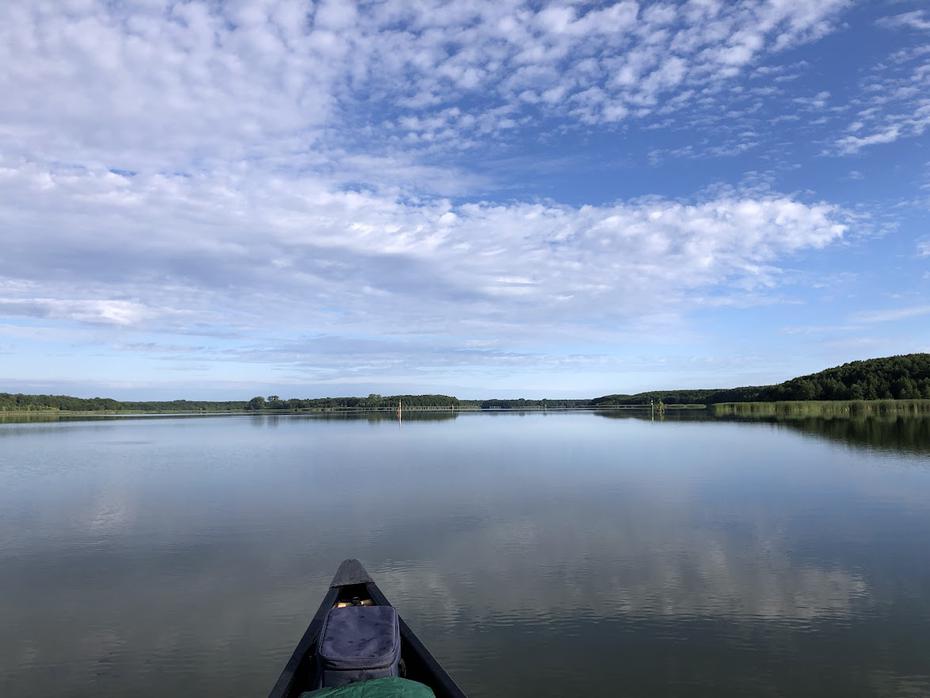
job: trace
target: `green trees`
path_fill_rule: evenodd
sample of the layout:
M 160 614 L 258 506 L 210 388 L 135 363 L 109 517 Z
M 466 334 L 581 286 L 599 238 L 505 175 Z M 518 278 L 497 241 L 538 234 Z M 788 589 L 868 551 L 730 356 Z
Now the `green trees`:
M 70 396 L 50 395 L 33 395 L 0 393 L 0 411 L 22 411 L 55 410 L 80 412 L 123 411 L 152 413 L 161 412 L 218 411 L 241 410 L 246 407 L 246 403 L 242 401 L 215 402 L 178 400 L 170 401 L 119 401 L 109 398 L 96 397 L 92 398 L 79 398 Z
M 888 357 L 852 362 L 814 374 L 797 378 L 779 385 L 764 387 L 759 390 L 759 400 L 789 400 L 914 399 L 926 397 L 925 387 L 930 380 L 930 354 L 923 353 Z
M 930 398 L 930 354 L 922 353 L 852 362 L 817 373 L 795 378 L 780 384 L 768 386 L 750 386 L 720 390 L 654 391 L 632 395 L 608 395 L 591 401 L 591 406 L 609 406 L 613 404 L 648 404 L 650 400 L 663 400 L 666 404 L 685 403 L 713 404 L 727 402 L 772 402 L 777 401 L 909 399 Z
M 91 411 L 114 410 L 120 409 L 120 403 L 113 399 L 97 397 L 85 399 L 59 395 L 35 395 L 0 393 L 0 409 L 7 411 L 69 410 L 74 411 Z
M 243 404 L 245 409 L 250 411 L 269 410 L 288 410 L 292 411 L 307 410 L 382 409 L 396 408 L 398 402 L 402 402 L 405 408 L 430 407 L 457 407 L 461 404 L 459 400 L 452 396 L 430 394 L 424 395 L 396 395 L 384 396 L 377 394 L 370 394 L 366 397 L 345 397 L 299 398 L 283 399 L 276 395 L 270 395 L 266 398 L 256 397 Z
M 478 405 L 481 409 L 536 409 L 583 408 L 595 406 L 592 400 L 580 399 L 575 400 L 571 399 L 543 399 L 537 400 L 520 398 L 518 399 L 493 399 L 481 401 Z

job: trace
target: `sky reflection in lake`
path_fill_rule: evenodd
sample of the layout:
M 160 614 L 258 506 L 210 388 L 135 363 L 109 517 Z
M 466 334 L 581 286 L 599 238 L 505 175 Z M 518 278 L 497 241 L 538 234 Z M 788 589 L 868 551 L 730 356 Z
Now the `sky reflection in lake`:
M 824 422 L 772 423 L 621 419 L 571 414 L 465 415 L 455 419 L 412 421 L 247 417 L 15 424 L 0 424 L 0 693 L 4 695 L 261 695 L 269 690 L 342 557 L 360 557 L 401 612 L 471 696 L 504 696 L 589 695 L 890 695 L 930 694 L 930 669 L 923 650 L 930 645 L 930 469 L 926 425 L 893 421 L 857 427 Z

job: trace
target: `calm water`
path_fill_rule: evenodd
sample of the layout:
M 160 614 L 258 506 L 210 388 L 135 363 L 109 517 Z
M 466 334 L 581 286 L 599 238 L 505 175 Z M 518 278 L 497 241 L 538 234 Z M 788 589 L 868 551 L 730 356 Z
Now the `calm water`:
M 294 417 L 237 417 L 0 424 L 0 696 L 263 696 L 272 685 L 343 557 L 359 557 L 407 620 L 470 696 L 930 696 L 930 423 L 926 420 L 769 423 L 648 420 L 571 414 L 465 415 L 456 419 L 395 422 Z

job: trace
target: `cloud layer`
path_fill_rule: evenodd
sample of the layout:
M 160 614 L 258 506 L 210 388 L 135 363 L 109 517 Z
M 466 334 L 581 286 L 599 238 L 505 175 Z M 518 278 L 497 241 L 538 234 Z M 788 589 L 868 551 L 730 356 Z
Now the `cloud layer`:
M 847 1 L 747 0 L 739 3 L 693 0 L 679 5 L 623 1 L 603 6 L 539 5 L 523 1 L 397 2 L 359 6 L 339 1 L 272 0 L 222 3 L 151 1 L 130 6 L 93 0 L 76 0 L 66 3 L 13 1 L 0 8 L 0 90 L 19 96 L 0 107 L 5 151 L 55 161 L 96 161 L 112 167 L 175 167 L 184 170 L 216 158 L 297 157 L 313 162 L 321 142 L 394 139 L 408 147 L 443 143 L 454 148 L 552 116 L 589 124 L 611 123 L 657 111 L 676 112 L 737 74 L 761 56 L 821 37 L 830 30 Z
M 421 332 L 447 332 L 453 324 L 472 324 L 477 339 L 523 323 L 602 326 L 688 302 L 688 294 L 754 290 L 777 282 L 780 259 L 792 253 L 829 244 L 844 233 L 843 212 L 826 203 L 805 204 L 786 196 L 743 196 L 735 193 L 690 203 L 654 198 L 577 208 L 548 202 L 454 203 L 444 199 L 412 200 L 369 192 L 335 191 L 316 178 L 270 178 L 246 171 L 199 177 L 116 174 L 108 171 L 54 172 L 30 165 L 0 168 L 0 214 L 10 251 L 0 262 L 6 312 L 126 325 L 157 322 L 169 327 L 254 327 L 285 320 L 309 332 L 320 324 L 388 333 L 400 317 L 418 323 Z M 87 296 L 75 297 L 76 286 Z
M 904 43 L 904 47 L 891 53 L 886 59 L 871 69 L 863 81 L 860 92 L 850 105 L 855 118 L 848 126 L 845 134 L 836 141 L 837 150 L 843 154 L 854 154 L 869 146 L 892 143 L 900 139 L 919 137 L 930 127 L 930 99 L 927 95 L 930 84 L 930 42 L 911 45 Z M 930 30 L 930 15 L 922 11 L 913 11 L 881 18 L 877 23 L 879 27 L 892 32 L 897 41 L 905 41 L 909 32 Z

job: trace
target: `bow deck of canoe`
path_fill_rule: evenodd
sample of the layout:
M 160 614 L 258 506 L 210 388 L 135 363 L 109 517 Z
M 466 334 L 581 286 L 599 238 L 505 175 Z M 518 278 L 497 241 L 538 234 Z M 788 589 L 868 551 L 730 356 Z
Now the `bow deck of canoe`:
M 392 606 L 358 560 L 348 559 L 341 564 L 321 604 L 270 694 L 268 698 L 296 698 L 303 693 L 320 687 L 320 664 L 317 660 L 321 634 L 329 611 L 338 605 Z M 400 663 L 404 678 L 427 685 L 438 698 L 466 698 L 464 694 L 403 620 L 399 617 L 400 637 Z

